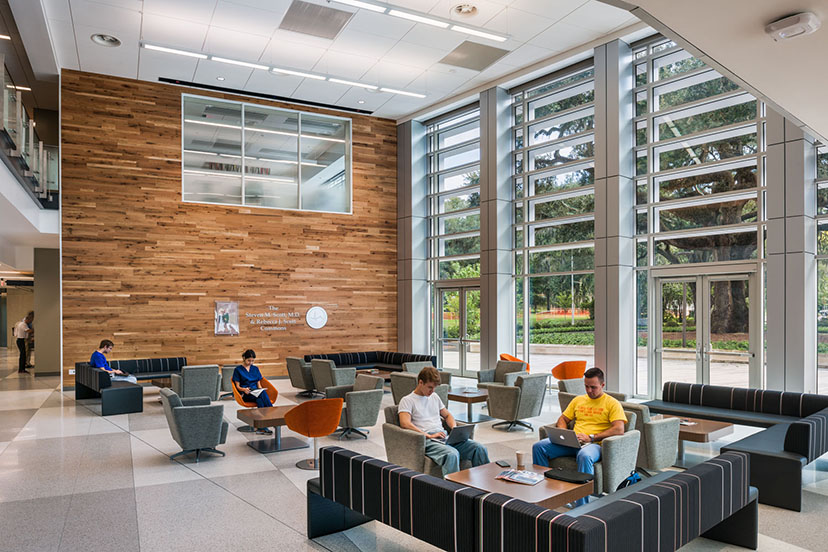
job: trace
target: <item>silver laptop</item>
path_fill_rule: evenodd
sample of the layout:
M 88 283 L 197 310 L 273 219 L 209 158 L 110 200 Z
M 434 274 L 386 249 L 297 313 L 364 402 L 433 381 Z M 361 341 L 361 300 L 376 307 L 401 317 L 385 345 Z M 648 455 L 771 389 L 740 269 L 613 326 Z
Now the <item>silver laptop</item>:
M 580 448 L 583 446 L 578 439 L 575 430 L 558 428 L 554 426 L 543 426 L 551 442 L 563 446 L 574 448 Z
M 457 425 L 450 431 L 446 439 L 432 439 L 434 440 L 447 445 L 459 444 L 472 438 L 474 427 L 471 423 L 467 425 Z

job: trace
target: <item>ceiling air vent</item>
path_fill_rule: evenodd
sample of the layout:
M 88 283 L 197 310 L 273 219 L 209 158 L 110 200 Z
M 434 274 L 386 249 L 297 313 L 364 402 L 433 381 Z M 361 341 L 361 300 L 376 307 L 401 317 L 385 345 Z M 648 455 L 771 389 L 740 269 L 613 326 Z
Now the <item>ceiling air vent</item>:
M 294 0 L 284 17 L 279 28 L 285 30 L 334 40 L 353 14 L 352 13 L 298 0 Z
M 440 63 L 469 69 L 477 71 L 481 71 L 505 55 L 510 51 L 486 45 L 468 41 L 465 41 L 442 59 Z

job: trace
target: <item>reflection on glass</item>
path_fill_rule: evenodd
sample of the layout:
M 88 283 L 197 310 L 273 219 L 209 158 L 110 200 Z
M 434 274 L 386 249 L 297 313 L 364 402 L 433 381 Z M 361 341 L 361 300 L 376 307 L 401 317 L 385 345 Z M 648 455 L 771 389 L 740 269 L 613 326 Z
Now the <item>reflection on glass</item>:
M 534 243 L 532 245 L 538 246 L 591 240 L 594 236 L 594 220 L 589 220 L 567 224 L 561 224 L 552 226 L 533 228 Z
M 350 121 L 306 114 L 302 114 L 300 143 L 301 157 L 301 205 L 303 209 L 334 212 L 350 212 L 351 192 L 349 181 L 351 159 L 347 146 L 350 136 Z
M 549 146 L 535 150 L 529 152 L 529 160 L 530 170 L 535 170 L 549 167 L 553 167 L 574 161 L 591 158 L 594 156 L 594 144 L 592 135 L 589 135 L 584 137 L 576 138 L 566 142 Z
M 476 167 L 470 169 L 449 173 L 439 175 L 438 191 L 448 191 L 460 188 L 479 184 L 479 169 Z
M 590 186 L 594 184 L 594 169 L 590 167 L 569 172 L 559 173 L 551 172 L 545 172 L 532 175 L 531 180 L 534 189 L 532 193 L 535 195 L 557 192 L 586 186 Z
M 636 310 L 637 314 L 636 325 L 636 394 L 647 396 L 648 394 L 648 320 L 648 277 L 646 271 L 636 271 Z
M 242 152 L 241 139 L 242 104 L 205 98 L 186 98 L 184 102 L 183 141 L 183 200 L 188 201 L 227 204 L 242 204 L 241 156 Z
M 268 207 L 289 208 L 299 208 L 298 183 L 299 163 L 297 154 L 299 114 L 294 112 L 282 111 L 248 105 L 244 107 L 245 131 L 245 204 Z
M 590 270 L 594 268 L 594 252 L 593 247 L 585 247 L 574 249 L 562 249 L 550 251 L 534 252 L 530 253 L 529 258 L 529 272 L 535 274 L 539 273 Z
M 670 231 L 756 222 L 757 218 L 757 202 L 755 196 L 736 200 L 675 209 L 659 209 L 659 231 Z
M 710 363 L 710 384 L 734 387 L 749 387 L 749 318 L 749 281 L 745 280 L 719 280 L 710 282 L 709 342 L 711 353 L 707 356 Z M 737 353 L 741 354 L 716 354 L 716 352 Z
M 475 372 L 480 370 L 480 340 L 481 336 L 480 315 L 480 289 L 466 289 L 465 295 L 465 307 L 464 311 L 466 332 L 465 339 L 470 340 L 466 345 L 464 370 Z
M 661 351 L 656 354 L 661 354 L 661 373 L 663 382 L 674 381 L 694 384 L 697 380 L 696 347 L 696 281 L 666 281 L 661 283 L 662 304 L 661 309 L 662 322 Z
M 459 310 L 460 304 L 460 290 L 440 290 L 442 319 L 441 322 L 441 357 L 443 369 L 450 370 L 460 370 L 459 350 L 460 326 Z
M 480 207 L 480 194 L 478 190 L 473 192 L 447 196 L 440 196 L 437 201 L 438 203 L 438 213 L 446 213 L 473 207 Z
M 588 193 L 562 199 L 534 203 L 534 216 L 533 220 L 537 221 L 571 215 L 590 213 L 594 211 L 594 193 Z
M 709 235 L 703 235 L 691 237 L 657 238 L 655 244 L 655 262 L 659 265 L 716 262 L 753 259 L 757 254 L 757 231 L 740 231 Z

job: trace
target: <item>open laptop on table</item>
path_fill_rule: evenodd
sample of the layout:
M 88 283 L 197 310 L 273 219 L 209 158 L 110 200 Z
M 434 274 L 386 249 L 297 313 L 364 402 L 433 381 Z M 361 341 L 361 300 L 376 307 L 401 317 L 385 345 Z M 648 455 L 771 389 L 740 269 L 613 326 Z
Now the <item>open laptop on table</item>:
M 578 440 L 576 432 L 573 430 L 559 428 L 555 426 L 543 426 L 551 442 L 562 446 L 574 448 L 580 448 L 584 445 Z
M 449 445 L 459 444 L 468 440 L 471 439 L 475 425 L 469 424 L 467 425 L 457 425 L 450 431 L 446 439 L 431 439 L 444 444 Z

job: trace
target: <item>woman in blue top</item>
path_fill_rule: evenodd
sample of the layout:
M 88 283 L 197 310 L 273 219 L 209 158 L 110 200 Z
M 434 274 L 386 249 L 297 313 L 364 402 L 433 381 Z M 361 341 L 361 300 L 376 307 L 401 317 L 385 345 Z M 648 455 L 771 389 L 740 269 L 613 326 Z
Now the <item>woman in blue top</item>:
M 258 367 L 252 363 L 257 356 L 253 350 L 249 349 L 242 354 L 243 363 L 235 368 L 232 378 L 234 384 L 245 402 L 255 402 L 258 407 L 268 407 L 273 406 L 271 400 L 267 394 L 267 390 L 263 390 L 257 397 L 250 392 L 261 387 L 260 383 L 263 378 Z

